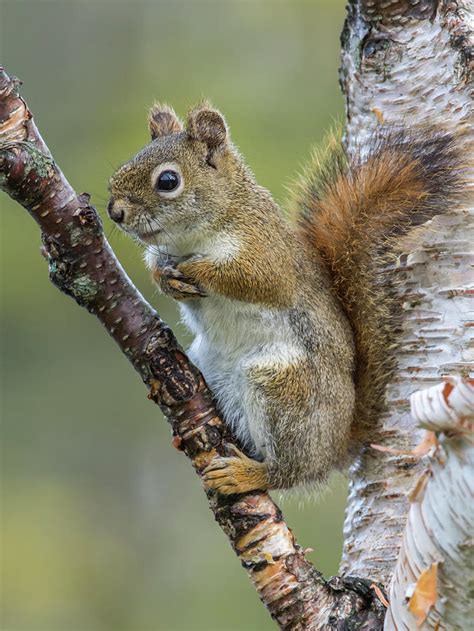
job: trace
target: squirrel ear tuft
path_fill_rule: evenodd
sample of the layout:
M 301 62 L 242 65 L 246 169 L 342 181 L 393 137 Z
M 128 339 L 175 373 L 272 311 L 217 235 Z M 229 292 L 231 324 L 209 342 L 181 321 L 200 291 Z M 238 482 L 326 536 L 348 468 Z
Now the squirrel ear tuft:
M 155 103 L 150 110 L 148 118 L 148 124 L 152 140 L 153 140 L 161 136 L 165 136 L 183 131 L 183 124 L 171 107 L 165 104 Z
M 187 132 L 190 138 L 203 142 L 207 145 L 210 151 L 213 151 L 225 148 L 228 143 L 229 138 L 227 125 L 223 116 L 219 111 L 213 108 L 208 102 L 204 102 L 196 107 L 189 113 L 187 121 Z

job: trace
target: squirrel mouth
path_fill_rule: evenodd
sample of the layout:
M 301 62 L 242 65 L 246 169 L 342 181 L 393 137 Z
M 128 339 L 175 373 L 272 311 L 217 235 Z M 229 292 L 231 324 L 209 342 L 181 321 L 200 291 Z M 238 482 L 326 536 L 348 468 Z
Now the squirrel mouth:
M 135 235 L 141 240 L 146 243 L 153 242 L 163 231 L 162 229 L 156 226 L 151 226 L 149 225 L 145 226 L 141 225 L 138 229 L 134 229 Z
M 159 229 L 155 229 L 155 230 L 147 232 L 140 232 L 136 234 L 139 238 L 139 239 L 146 243 L 153 243 L 156 239 L 156 237 L 160 235 L 163 231 Z

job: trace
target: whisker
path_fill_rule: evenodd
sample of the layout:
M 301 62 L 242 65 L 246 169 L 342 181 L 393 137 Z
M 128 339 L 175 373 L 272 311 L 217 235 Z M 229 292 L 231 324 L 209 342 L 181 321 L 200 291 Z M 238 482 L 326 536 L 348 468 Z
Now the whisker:
M 112 224 L 109 231 L 108 230 L 108 234 L 105 234 L 105 231 L 104 231 L 107 241 L 109 241 L 112 235 L 113 234 L 117 233 L 118 235 L 119 231 L 117 230 L 117 226 L 114 224 Z
M 168 260 L 169 256 L 165 249 L 163 250 L 159 244 L 153 243 L 148 243 L 146 247 L 162 261 Z M 154 230 L 153 226 L 149 218 L 144 218 L 151 232 Z
M 159 221 L 156 217 L 151 217 L 146 219 L 148 220 L 149 219 L 149 225 L 152 231 L 153 231 L 153 223 L 158 229 L 166 234 L 170 240 L 173 245 L 178 249 L 178 245 L 174 238 L 173 237 L 164 227 Z
M 149 230 L 149 235 L 150 233 L 149 239 L 153 239 L 152 233 L 157 226 L 160 231 L 162 228 L 157 220 L 155 220 L 155 225 L 153 225 L 151 218 L 144 214 L 141 218 L 146 225 Z M 160 254 L 162 256 L 166 255 L 166 251 L 163 251 L 158 243 L 147 243 L 147 247 L 156 253 Z

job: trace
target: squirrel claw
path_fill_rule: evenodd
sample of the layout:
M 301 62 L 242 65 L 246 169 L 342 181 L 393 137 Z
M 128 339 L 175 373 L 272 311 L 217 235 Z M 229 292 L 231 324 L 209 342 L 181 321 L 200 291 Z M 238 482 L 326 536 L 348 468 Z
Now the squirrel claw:
M 189 281 L 184 274 L 175 267 L 167 264 L 164 268 L 158 269 L 154 272 L 154 278 L 163 293 L 170 296 L 176 300 L 188 300 L 207 296 L 207 294 L 203 289 Z
M 249 458 L 234 446 L 229 445 L 236 455 L 228 457 L 215 456 L 210 464 L 202 471 L 202 478 L 205 486 L 222 494 L 236 494 L 248 492 L 256 490 L 265 490 L 269 487 L 267 465 L 264 463 Z

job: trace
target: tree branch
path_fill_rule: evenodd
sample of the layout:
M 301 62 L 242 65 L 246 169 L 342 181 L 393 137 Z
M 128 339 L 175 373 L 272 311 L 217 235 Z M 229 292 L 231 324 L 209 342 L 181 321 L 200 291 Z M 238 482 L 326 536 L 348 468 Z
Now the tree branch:
M 218 413 L 202 376 L 186 357 L 171 331 L 135 288 L 116 259 L 103 233 L 101 222 L 87 194 L 77 195 L 53 160 L 33 121 L 32 116 L 18 92 L 18 83 L 0 69 L 0 184 L 3 190 L 25 207 L 40 227 L 52 283 L 99 319 L 149 387 L 149 398 L 160 406 L 172 427 L 175 446 L 186 453 L 198 475 L 216 454 L 229 455 L 226 445 L 235 442 Z M 337 579 L 327 582 L 308 561 L 282 517 L 280 510 L 267 494 L 259 492 L 227 497 L 208 491 L 209 503 L 217 521 L 228 537 L 238 557 L 254 584 L 259 596 L 281 628 L 290 629 L 353 628 L 369 630 L 381 629 L 385 609 L 367 582 L 361 579 Z

